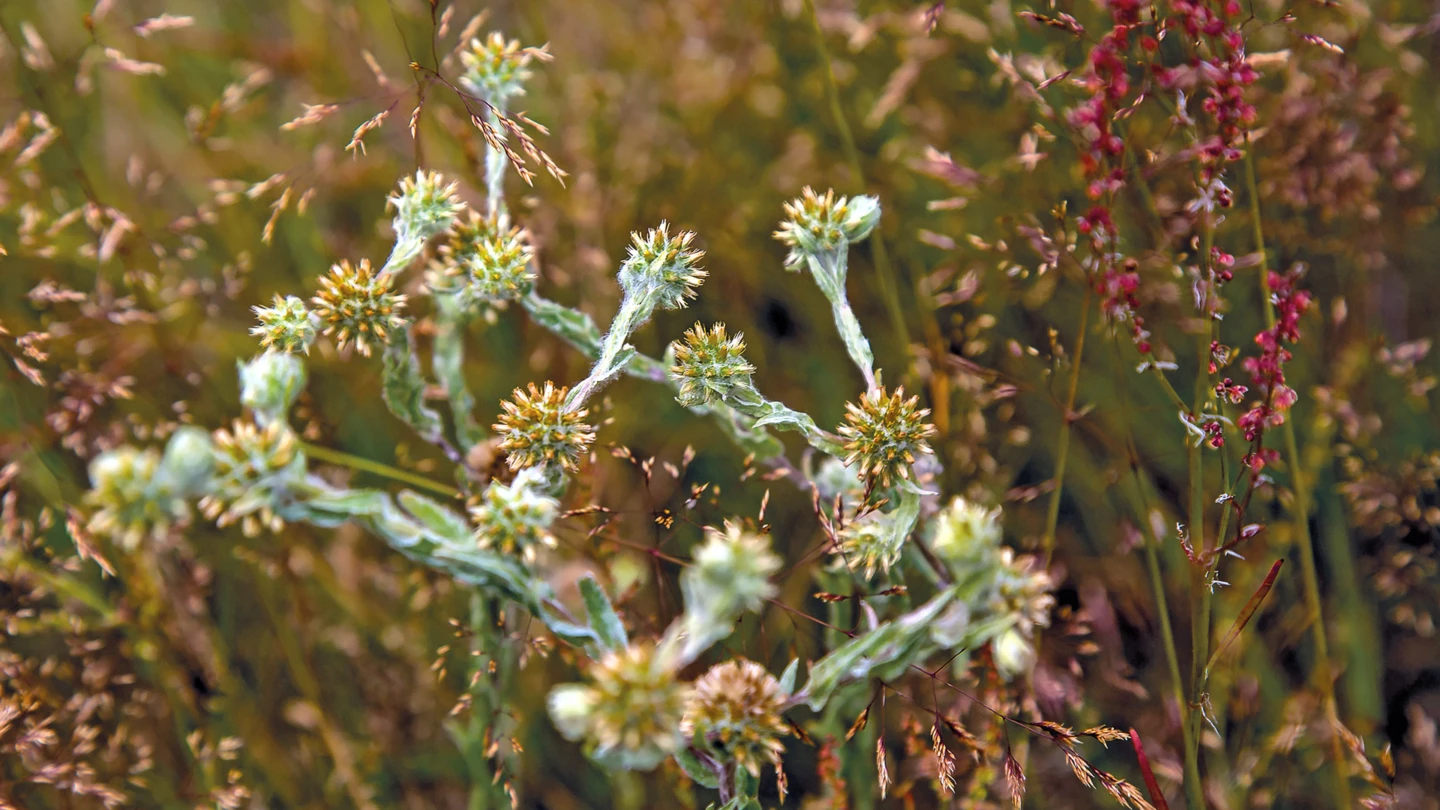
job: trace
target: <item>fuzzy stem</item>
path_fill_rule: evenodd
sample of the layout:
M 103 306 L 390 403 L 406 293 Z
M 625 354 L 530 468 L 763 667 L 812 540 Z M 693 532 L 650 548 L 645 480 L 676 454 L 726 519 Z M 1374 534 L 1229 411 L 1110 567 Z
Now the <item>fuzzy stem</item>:
M 848 245 L 839 249 L 818 254 L 807 254 L 807 263 L 817 285 L 830 302 L 835 323 L 850 356 L 860 370 L 866 382 L 867 391 L 872 392 L 878 388 L 875 377 L 873 352 L 860 324 L 849 303 L 845 288 L 848 271 Z
M 1330 729 L 1330 743 L 1334 774 L 1335 807 L 1350 808 L 1350 793 L 1345 766 L 1346 759 L 1339 733 L 1339 720 L 1327 637 L 1319 588 L 1315 552 L 1309 526 L 1310 491 L 1306 483 L 1292 419 L 1286 419 L 1281 425 L 1285 454 L 1291 473 L 1291 484 L 1294 495 L 1294 526 L 1299 546 L 1303 589 L 1307 618 L 1316 652 L 1316 670 L 1312 677 L 1318 680 Z M 1269 272 L 1264 240 L 1253 147 L 1247 151 L 1245 162 L 1247 190 L 1250 199 L 1253 234 L 1257 251 L 1260 255 L 1259 280 L 1267 328 L 1274 328 L 1276 317 L 1268 286 Z
M 1059 511 L 1063 488 L 1072 428 L 1074 409 L 1093 294 L 1093 286 L 1087 282 L 1085 286 L 1086 291 L 1080 315 L 1080 322 L 1059 435 L 1057 444 L 1055 482 L 1048 505 L 1045 528 L 1042 543 L 1044 558 L 1044 568 L 1048 569 L 1054 552 Z

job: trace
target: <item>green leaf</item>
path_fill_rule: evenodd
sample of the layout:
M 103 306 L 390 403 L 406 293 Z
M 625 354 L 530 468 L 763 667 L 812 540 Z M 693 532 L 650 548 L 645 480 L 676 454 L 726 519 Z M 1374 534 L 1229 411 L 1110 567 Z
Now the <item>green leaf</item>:
M 937 648 L 930 631 L 930 625 L 955 598 L 954 589 L 947 589 L 913 612 L 903 615 L 845 643 L 818 661 L 811 667 L 809 681 L 795 697 L 797 702 L 805 702 L 812 710 L 820 711 L 839 687 L 874 677 L 889 680 L 897 677 Z
M 427 384 L 422 374 L 419 361 L 411 346 L 411 331 L 408 326 L 403 330 L 395 330 L 383 356 L 383 398 L 390 411 L 411 426 L 425 441 L 433 443 L 443 438 L 443 425 L 437 413 L 425 404 L 425 392 Z
M 628 636 L 608 597 L 596 579 L 591 575 L 587 574 L 579 580 L 579 587 L 588 611 L 590 624 L 603 648 L 607 651 L 618 651 L 628 646 Z
M 782 692 L 787 695 L 793 694 L 797 680 L 799 664 L 799 658 L 794 658 L 784 671 L 779 680 L 779 685 Z
M 403 490 L 398 494 L 397 499 L 401 507 L 427 529 L 446 541 L 464 546 L 472 541 L 473 533 L 469 523 L 454 511 L 427 497 L 409 490 Z
M 675 759 L 682 769 L 691 780 L 706 788 L 715 789 L 719 787 L 719 779 L 717 774 L 703 763 L 695 754 L 691 747 L 686 746 L 675 753 Z

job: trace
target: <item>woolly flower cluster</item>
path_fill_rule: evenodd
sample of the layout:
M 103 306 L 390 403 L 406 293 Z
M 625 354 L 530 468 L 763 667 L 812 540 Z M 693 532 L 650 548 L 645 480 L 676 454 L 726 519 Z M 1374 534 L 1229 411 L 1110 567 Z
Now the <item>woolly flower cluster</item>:
M 507 40 L 500 32 L 491 32 L 486 39 L 473 38 L 460 53 L 464 74 L 461 80 L 471 89 L 491 103 L 502 106 L 509 97 L 524 95 L 524 84 L 532 74 L 528 67 L 533 60 L 549 61 L 552 57 L 545 47 L 522 47 L 518 40 Z
M 760 665 L 749 660 L 732 660 L 712 667 L 694 683 L 680 727 L 685 738 L 710 747 L 724 760 L 732 760 L 757 777 L 762 764 L 767 763 L 779 768 L 784 746 L 779 740 L 789 731 L 782 717 L 786 697 L 777 680 Z
M 881 487 L 889 486 L 895 478 L 909 479 L 911 466 L 918 455 L 932 452 L 925 439 L 936 431 L 934 426 L 923 421 L 930 409 L 917 409 L 918 397 L 904 398 L 903 386 L 890 395 L 883 386 L 862 395 L 859 403 L 847 403 L 846 423 L 837 430 L 845 440 L 846 465 L 858 464 L 862 475 L 869 481 Z
M 286 353 L 302 352 L 308 354 L 316 333 L 315 324 L 309 311 L 302 300 L 294 296 L 282 297 L 276 294 L 272 307 L 252 307 L 260 324 L 251 329 L 251 334 L 259 337 L 263 348 Z
M 588 669 L 586 684 L 567 684 L 552 690 L 548 700 L 549 712 L 556 726 L 568 740 L 585 743 L 588 754 L 597 761 L 623 768 L 646 770 L 656 766 L 685 744 L 679 729 L 690 690 L 676 678 L 673 659 L 649 643 L 638 643 L 607 654 Z
M 481 548 L 498 550 L 508 554 L 519 551 L 527 563 L 534 562 L 537 546 L 554 547 L 555 539 L 548 531 L 559 512 L 559 502 L 541 491 L 539 469 L 532 468 L 521 471 L 509 486 L 497 481 L 487 486 L 479 503 L 470 509 L 476 528 L 476 541 Z
M 680 384 L 676 399 L 682 406 L 691 407 L 722 403 L 739 389 L 751 389 L 754 367 L 744 359 L 745 346 L 742 333 L 727 337 L 725 325 L 717 323 L 708 331 L 697 322 L 694 327 L 685 333 L 684 339 L 673 344 L 674 362 L 669 371 L 671 378 Z
M 987 509 L 957 496 L 938 516 L 930 547 L 957 579 L 972 582 L 978 590 L 970 601 L 970 608 L 987 616 L 987 636 L 996 668 L 1004 679 L 1010 679 L 1028 672 L 1035 662 L 1034 636 L 1038 628 L 1048 627 L 1054 603 L 1052 578 L 1039 567 L 1034 557 L 1016 555 L 1013 550 L 1001 546 L 1002 534 L 999 509 Z
M 163 455 L 152 449 L 142 450 L 126 445 L 98 455 L 89 465 L 91 488 L 84 499 L 93 510 L 86 530 L 110 540 L 126 550 L 135 550 L 144 539 L 161 540 L 175 527 L 186 523 L 191 515 L 187 499 L 203 488 L 210 475 L 213 459 L 208 435 L 198 428 L 182 427 L 170 438 Z
M 518 227 L 502 228 L 493 220 L 471 211 L 467 220 L 454 226 L 427 278 L 430 288 L 436 292 L 457 295 L 466 309 L 481 304 L 502 307 L 509 302 L 520 299 L 533 288 L 535 277 L 532 267 L 535 254 L 529 232 Z
M 776 589 L 770 578 L 779 571 L 782 561 L 771 551 L 769 537 L 745 530 L 739 523 L 727 522 L 723 530 L 707 529 L 707 539 L 694 554 L 693 563 L 680 578 L 686 608 L 683 626 L 686 639 L 682 658 L 688 660 L 719 638 L 730 632 L 733 623 L 742 613 L 759 609 L 765 601 L 775 595 Z
M 786 269 L 797 270 L 805 264 L 807 258 L 843 251 L 850 245 L 867 237 L 879 221 L 880 209 L 878 198 L 872 196 L 836 197 L 833 190 L 828 190 L 822 198 L 809 186 L 803 189 L 801 197 L 785 204 L 786 220 L 774 234 L 776 238 L 791 249 L 785 261 Z
M 643 237 L 637 232 L 632 234 L 632 242 L 618 275 L 619 282 L 626 296 L 645 298 L 653 297 L 654 305 L 664 309 L 679 309 L 695 296 L 707 273 L 697 265 L 705 253 L 690 247 L 695 236 L 693 232 L 683 231 L 674 236 L 669 235 L 667 223 L 662 222 L 660 226 L 651 230 Z
M 368 260 L 362 259 L 356 267 L 346 260 L 332 267 L 330 275 L 321 279 L 321 291 L 311 300 L 317 317 L 323 325 L 323 335 L 334 335 L 338 347 L 342 349 L 353 342 L 360 353 L 368 357 L 375 345 L 383 347 L 388 341 L 390 330 L 402 328 L 405 322 L 399 313 L 406 301 L 406 296 L 393 292 L 392 277 L 374 273 Z
M 525 390 L 515 389 L 511 400 L 500 403 L 504 411 L 493 428 L 501 439 L 501 449 L 507 453 L 510 467 L 517 470 L 544 464 L 556 464 L 566 472 L 575 472 L 594 439 L 594 429 L 582 421 L 587 414 L 586 409 L 566 410 L 565 404 L 569 389 L 565 387 L 556 388 L 553 383 L 547 381 L 542 389 L 530 383 Z
M 422 242 L 449 229 L 464 206 L 457 194 L 458 184 L 453 181 L 446 183 L 442 175 L 434 172 L 417 171 L 415 177 L 402 180 L 398 191 L 387 197 L 387 205 L 396 211 L 394 221 L 397 233 L 397 243 Z
M 264 528 L 276 533 L 285 525 L 279 511 L 290 501 L 291 492 L 305 475 L 306 460 L 297 437 L 283 421 L 273 421 L 263 428 L 252 422 L 236 420 L 231 428 L 214 431 L 215 464 L 214 477 L 208 492 L 199 502 L 202 513 L 222 528 L 238 521 L 246 537 L 258 535 Z

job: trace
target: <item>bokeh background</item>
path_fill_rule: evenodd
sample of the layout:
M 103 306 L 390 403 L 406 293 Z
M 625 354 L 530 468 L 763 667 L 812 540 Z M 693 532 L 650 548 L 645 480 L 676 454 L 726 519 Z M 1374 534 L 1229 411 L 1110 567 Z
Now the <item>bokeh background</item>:
M 256 352 L 251 308 L 278 293 L 310 296 L 330 264 L 389 251 L 385 196 L 416 167 L 446 172 L 472 202 L 483 198 L 483 144 L 451 94 L 431 82 L 413 139 L 419 65 L 440 66 L 468 20 L 550 50 L 517 107 L 551 131 L 538 142 L 570 176 L 508 186 L 517 217 L 536 235 L 544 294 L 608 321 L 620 298 L 614 276 L 631 231 L 667 221 L 698 233 L 710 276 L 691 308 L 660 314 L 635 343 L 655 357 L 697 319 L 744 332 L 760 390 L 833 426 L 862 386 L 812 282 L 782 269 L 781 206 L 805 186 L 879 195 L 885 212 L 876 237 L 852 255 L 849 292 L 889 384 L 902 383 L 932 408 L 944 490 L 1004 506 L 1007 543 L 1033 551 L 1042 532 L 1084 288 L 1038 270 L 1022 228 L 1086 205 L 1076 149 L 1052 115 L 1079 98 L 1067 83 L 1034 87 L 1086 58 L 1088 41 L 1021 18 L 1026 2 L 652 2 L 340 0 L 154 1 L 10 0 L 0 5 L 0 121 L 25 121 L 0 137 L 0 342 L 8 356 L 0 402 L 0 444 L 7 464 L 0 695 L 57 738 L 27 750 L 20 720 L 0 735 L 0 799 L 20 808 L 92 808 L 122 790 L 126 807 L 476 807 L 475 775 L 446 730 L 469 670 L 453 621 L 468 616 L 469 598 L 438 574 L 410 566 L 362 530 L 295 527 L 251 540 L 200 522 L 107 576 L 79 558 L 63 527 L 66 507 L 81 504 L 87 458 L 122 441 L 148 443 L 183 422 L 218 428 L 240 414 L 234 364 Z M 1392 745 L 1400 807 L 1433 808 L 1440 790 L 1440 655 L 1435 638 L 1440 450 L 1430 343 L 1440 329 L 1438 11 L 1424 1 L 1256 3 L 1249 48 L 1276 55 L 1251 93 L 1259 114 L 1255 164 L 1273 265 L 1304 262 L 1317 300 L 1289 373 L 1294 388 L 1342 718 L 1374 755 Z M 1092 316 L 1056 552 L 1059 611 L 1033 681 L 1018 691 L 992 684 L 994 699 L 1082 727 L 1102 723 L 1144 730 L 1161 777 L 1178 779 L 1179 763 L 1151 592 L 1136 545 L 1151 518 L 1172 527 L 1185 509 L 1185 436 L 1161 392 L 1134 373 L 1135 351 Z M 603 504 L 613 520 L 574 519 L 561 531 L 565 580 L 592 568 L 624 586 L 623 610 L 641 631 L 662 629 L 679 608 L 675 569 L 605 537 L 684 556 L 704 524 L 765 508 L 778 549 L 796 564 L 822 540 L 808 495 L 749 470 L 744 457 L 654 386 L 626 378 L 606 390 L 599 457 L 572 505 Z M 1307 684 L 1313 663 L 1297 576 L 1284 575 L 1216 687 L 1225 726 L 1206 740 L 1221 807 L 1331 807 Z M 544 692 L 575 669 L 559 655 L 527 657 L 495 726 L 520 743 L 496 773 L 528 808 L 705 806 L 676 773 L 617 776 L 590 765 L 543 717 Z M 309 442 L 443 482 L 453 478 L 443 457 L 415 439 L 379 400 L 380 364 L 338 355 L 321 341 L 298 416 Z M 577 381 L 587 362 L 513 309 L 471 329 L 466 373 L 487 424 L 512 388 L 532 380 Z M 904 739 L 905 711 L 895 709 L 865 730 L 845 768 L 852 807 L 959 806 L 937 796 L 924 751 L 901 758 L 890 800 L 878 800 L 869 752 L 878 726 Z M 1221 600 L 1227 622 L 1293 540 L 1284 464 L 1256 511 L 1272 524 Z M 780 670 L 792 655 L 815 655 L 818 631 L 777 613 L 739 630 L 728 648 Z M 1182 249 L 1165 225 L 1188 191 L 1174 177 L 1156 177 L 1152 200 L 1126 200 L 1127 236 L 1159 257 Z M 1146 264 L 1148 318 L 1161 344 L 1184 341 L 1190 290 L 1159 258 Z M 1061 759 L 1035 751 L 1032 806 L 1109 807 L 1103 794 L 1077 789 Z M 844 806 L 820 784 L 814 747 L 790 740 L 791 806 Z M 1240 348 L 1264 325 L 1252 283 L 1234 293 L 1223 331 Z M 1162 548 L 1178 634 L 1188 638 L 1187 577 L 1178 542 Z M 966 765 L 970 807 L 1008 802 L 979 765 Z M 675 465 L 696 449 L 683 476 L 647 475 L 610 447 Z M 1137 144 L 1164 143 L 1167 119 L 1151 113 L 1128 124 Z M 782 598 L 821 613 L 801 564 Z M 141 36 L 133 26 L 164 13 L 193 17 L 193 25 Z M 1254 250 L 1239 210 L 1220 242 L 1239 255 Z M 339 108 L 313 126 L 282 128 L 320 102 Z M 354 128 L 386 108 L 390 116 L 347 152 Z M 1095 4 L 1053 4 L 1105 30 Z M 333 475 L 393 487 L 386 477 L 336 466 Z M 37 330 L 51 335 L 38 360 L 19 339 Z M 1133 755 L 1096 753 L 1134 780 Z

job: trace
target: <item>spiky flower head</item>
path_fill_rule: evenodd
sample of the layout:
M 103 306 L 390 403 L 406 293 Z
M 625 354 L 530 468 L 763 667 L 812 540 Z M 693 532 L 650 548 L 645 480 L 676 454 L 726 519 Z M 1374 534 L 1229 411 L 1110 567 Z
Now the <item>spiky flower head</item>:
M 900 558 L 907 536 L 906 532 L 896 531 L 890 514 L 877 511 L 871 511 L 842 527 L 838 533 L 841 557 L 852 570 L 863 570 L 867 579 L 873 576 L 876 570 L 888 571 Z
M 627 769 L 646 770 L 655 767 L 686 743 L 679 730 L 690 688 L 677 680 L 673 660 L 650 643 L 640 642 L 608 654 L 590 667 L 586 684 L 565 684 L 551 691 L 548 702 L 550 713 L 557 727 L 567 739 L 584 743 L 590 756 L 603 763 Z
M 257 306 L 252 308 L 260 323 L 250 330 L 251 334 L 259 337 L 262 347 L 285 353 L 309 352 L 310 346 L 314 341 L 316 330 L 309 311 L 299 297 L 276 295 L 272 306 L 268 307 Z
M 574 472 L 594 438 L 594 429 L 583 421 L 588 412 L 584 409 L 566 410 L 565 401 L 569 391 L 568 387 L 557 388 L 548 380 L 542 389 L 530 383 L 525 390 L 515 389 L 511 400 L 500 403 L 504 411 L 493 428 L 501 439 L 501 447 L 508 455 L 508 463 L 513 470 L 554 463 L 567 472 Z
M 353 342 L 362 355 L 369 357 L 373 346 L 384 346 L 388 341 L 390 331 L 403 327 L 405 320 L 399 315 L 407 296 L 393 292 L 391 276 L 374 274 L 368 260 L 362 259 L 356 267 L 346 260 L 333 266 L 329 275 L 321 279 L 321 290 L 312 300 L 316 314 L 323 326 L 323 335 L 334 335 L 340 349 Z
M 685 333 L 683 341 L 673 343 L 674 363 L 669 371 L 670 377 L 681 385 L 676 399 L 682 406 L 691 407 L 722 402 L 736 390 L 751 388 L 754 367 L 745 360 L 743 334 L 727 336 L 725 325 L 717 322 L 708 331 L 697 322 L 694 327 Z
M 552 58 L 546 47 L 522 47 L 518 40 L 507 40 L 500 32 L 491 32 L 486 39 L 473 38 L 459 54 L 465 71 L 461 80 L 492 104 L 503 106 L 505 99 L 524 94 L 524 84 L 532 74 L 528 67 L 533 60 L 548 61 Z
M 684 230 L 672 237 L 668 231 L 668 224 L 663 221 L 658 228 L 651 229 L 644 238 L 637 232 L 632 233 L 632 244 L 619 272 L 619 282 L 626 295 L 653 297 L 656 306 L 671 310 L 683 307 L 694 295 L 708 273 L 698 267 L 698 262 L 704 255 L 703 251 L 690 249 L 695 233 Z
M 846 424 L 839 427 L 838 432 L 845 439 L 846 465 L 859 464 L 861 473 L 868 481 L 880 487 L 890 486 L 895 477 L 908 480 L 916 455 L 933 452 L 925 439 L 936 431 L 934 426 L 923 421 L 930 409 L 917 409 L 918 397 L 904 398 L 903 386 L 888 395 L 884 386 L 860 396 L 860 403 L 847 403 Z
M 1000 547 L 1001 537 L 1000 512 L 998 508 L 990 509 L 970 501 L 962 496 L 956 496 L 945 510 L 937 516 L 935 533 L 931 546 L 936 555 L 948 564 L 978 564 L 988 555 L 995 553 Z
M 509 486 L 493 480 L 486 488 L 479 503 L 470 509 L 476 528 L 476 540 L 481 548 L 498 550 L 507 554 L 519 551 L 526 562 L 533 562 L 537 546 L 554 547 L 556 540 L 548 531 L 559 512 L 559 503 L 544 492 L 540 484 L 540 470 L 533 468 L 521 471 Z
M 457 225 L 441 249 L 436 272 L 432 273 L 431 287 L 438 290 L 460 292 L 467 306 L 481 303 L 502 306 L 525 295 L 534 287 L 534 274 L 531 269 L 535 253 L 529 232 L 518 227 L 502 228 L 492 219 L 481 217 L 472 210 L 468 221 Z
M 449 229 L 464 206 L 457 194 L 458 184 L 454 181 L 447 183 L 440 173 L 417 171 L 415 176 L 403 178 L 398 190 L 387 198 L 387 207 L 393 207 L 396 212 L 394 220 L 398 241 L 425 240 Z
M 292 489 L 305 475 L 306 460 L 296 436 L 283 421 L 274 421 L 262 428 L 253 422 L 236 420 L 231 429 L 217 429 L 213 435 L 215 454 L 215 476 L 209 493 L 198 504 L 203 514 L 222 528 L 238 521 L 246 536 L 255 536 L 264 528 L 276 533 L 285 525 L 277 510 L 288 503 Z
M 866 195 L 850 198 L 836 197 L 833 190 L 828 190 L 822 198 L 808 186 L 802 190 L 802 196 L 784 205 L 786 219 L 773 236 L 791 248 L 784 265 L 790 270 L 797 270 L 805 264 L 807 257 L 844 250 L 852 243 L 862 240 L 873 230 L 881 215 L 878 198 Z
M 700 738 L 726 760 L 732 760 L 758 778 L 762 764 L 767 763 L 779 768 L 784 747 L 779 738 L 787 734 L 788 729 L 782 718 L 785 696 L 777 680 L 760 665 L 750 660 L 732 660 L 713 666 L 693 684 L 680 728 L 686 739 Z
M 190 515 L 186 500 L 166 486 L 161 475 L 161 454 L 153 449 L 142 450 L 129 446 L 122 446 L 97 455 L 88 466 L 92 489 L 85 494 L 85 502 L 95 508 L 86 526 L 91 533 L 108 538 L 122 548 L 133 551 L 145 539 L 163 539 L 175 525 L 183 523 Z

